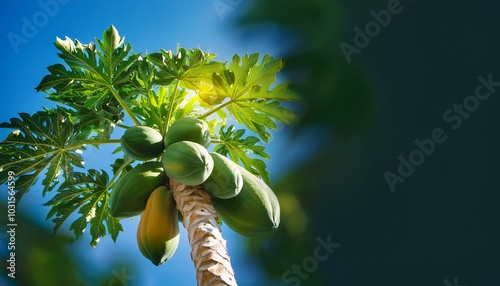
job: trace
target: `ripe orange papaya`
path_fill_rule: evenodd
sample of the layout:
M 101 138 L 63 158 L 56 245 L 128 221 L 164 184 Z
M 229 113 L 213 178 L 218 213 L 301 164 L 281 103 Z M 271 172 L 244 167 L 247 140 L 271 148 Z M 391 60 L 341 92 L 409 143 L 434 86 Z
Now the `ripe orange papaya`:
M 179 231 L 177 211 L 172 193 L 166 186 L 160 186 L 152 192 L 149 198 L 144 212 L 140 220 L 137 232 L 137 240 L 138 246 L 142 254 L 152 262 L 156 266 L 160 265 L 173 256 L 179 244 L 180 233 Z

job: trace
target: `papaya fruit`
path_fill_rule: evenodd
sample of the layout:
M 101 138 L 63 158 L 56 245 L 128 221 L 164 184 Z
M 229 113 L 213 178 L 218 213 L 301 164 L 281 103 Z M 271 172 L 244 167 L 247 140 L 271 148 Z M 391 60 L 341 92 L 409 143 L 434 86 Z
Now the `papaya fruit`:
M 111 215 L 117 218 L 121 218 L 130 217 L 141 214 L 145 209 L 148 198 L 153 191 L 158 187 L 166 184 L 168 179 L 164 171 L 160 162 L 146 162 L 133 168 L 118 180 L 111 193 L 109 201 L 110 211 Z
M 225 199 L 221 199 L 213 197 L 211 200 L 214 207 L 218 214 L 226 225 L 233 230 L 238 233 L 245 236 L 250 236 L 269 235 L 275 232 L 279 225 L 280 221 L 280 207 L 279 202 L 276 196 L 268 185 L 260 179 L 242 167 L 238 165 L 243 179 L 243 186 L 239 194 L 233 198 Z
M 165 148 L 164 147 L 164 143 L 162 135 L 155 129 L 147 126 L 136 126 L 127 129 L 121 138 L 121 147 L 125 154 L 132 158 L 136 160 L 143 161 L 152 159 L 160 156 Z
M 160 186 L 152 192 L 149 198 L 144 212 L 140 220 L 137 231 L 137 241 L 140 252 L 156 266 L 160 265 L 173 256 L 178 246 L 180 235 L 178 222 L 177 211 L 172 193 L 166 186 Z
M 207 148 L 209 147 L 211 138 L 210 137 L 210 133 L 208 125 L 205 121 L 198 119 L 190 117 L 182 117 L 174 122 L 168 129 L 165 135 L 164 142 L 165 149 L 174 143 L 182 141 L 189 141 L 197 143 Z
M 174 179 L 183 184 L 193 186 L 202 184 L 209 176 L 213 169 L 214 161 L 205 147 L 197 143 L 188 141 L 181 141 L 172 144 L 165 150 L 161 158 L 161 162 L 167 176 Z
M 212 172 L 208 178 L 203 182 L 203 186 L 206 191 L 213 196 L 222 199 L 226 199 L 234 197 L 239 194 L 243 185 L 243 179 L 237 164 L 228 158 L 216 152 L 209 152 L 214 162 L 214 167 Z

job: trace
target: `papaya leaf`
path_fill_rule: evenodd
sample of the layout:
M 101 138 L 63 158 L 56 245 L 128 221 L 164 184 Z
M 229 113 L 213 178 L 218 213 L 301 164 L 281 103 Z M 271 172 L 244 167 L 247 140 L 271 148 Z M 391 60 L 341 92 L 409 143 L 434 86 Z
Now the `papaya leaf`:
M 44 76 L 39 84 L 35 89 L 38 91 L 44 91 L 49 90 L 53 88 L 57 93 L 57 94 L 61 94 L 69 88 L 73 84 L 77 84 L 80 88 L 82 83 L 89 83 L 87 84 L 99 83 L 99 79 L 93 78 L 90 73 L 85 73 L 78 69 L 72 70 L 67 70 L 65 66 L 61 64 L 54 64 L 47 68 L 50 73 L 49 75 Z
M 64 40 L 58 37 L 57 37 L 54 46 L 61 52 L 57 55 L 69 66 L 71 70 L 79 71 L 86 75 L 88 75 L 90 79 L 94 79 L 96 84 L 100 82 L 105 83 L 106 78 L 104 72 L 100 66 L 97 57 L 98 50 L 93 42 L 87 44 L 82 44 L 79 40 L 74 41 L 66 36 Z
M 96 39 L 100 49 L 92 42 L 88 44 L 82 44 L 78 40 L 74 41 L 67 37 L 63 40 L 57 37 L 55 47 L 61 52 L 57 55 L 68 65 L 69 69 L 61 64 L 55 64 L 48 67 L 49 74 L 44 77 L 35 89 L 39 91 L 49 92 L 52 88 L 55 92 L 49 95 L 49 99 L 72 106 L 77 102 L 85 108 L 90 109 L 94 107 L 98 108 L 104 104 L 110 102 L 112 97 L 116 97 L 115 90 L 127 86 L 133 86 L 132 80 L 137 62 L 141 55 L 137 54 L 131 54 L 131 44 L 124 44 L 124 38 L 120 37 L 116 28 L 112 26 L 103 33 L 103 39 Z
M 124 37 L 121 37 L 115 27 L 112 26 L 103 33 L 103 40 L 97 39 L 96 40 L 102 52 L 97 53 L 98 56 L 101 62 L 102 67 L 108 83 L 112 85 L 118 85 L 129 80 L 132 74 L 131 71 L 136 70 L 132 68 L 137 64 L 137 60 L 141 57 L 139 54 L 128 55 L 131 50 L 131 43 L 124 44 Z
M 169 120 L 167 119 L 170 113 L 170 108 L 172 111 L 174 119 L 175 118 L 183 117 L 189 114 L 193 111 L 193 103 L 191 99 L 187 97 L 189 93 L 184 89 L 179 89 L 175 92 L 173 86 L 160 86 L 157 91 L 151 91 L 149 97 L 140 96 L 129 101 L 132 107 L 131 110 L 143 121 L 145 125 L 156 128 L 164 135 L 166 128 L 166 124 Z M 153 106 L 152 102 L 156 102 L 157 107 Z M 174 92 L 177 96 L 173 96 Z
M 150 103 L 148 99 L 144 97 L 138 97 L 130 101 L 132 106 L 131 110 L 144 124 L 144 125 L 159 129 L 161 129 L 161 127 L 157 125 L 161 122 L 160 108 L 153 108 Z
M 194 97 L 188 97 L 188 93 L 184 90 L 180 91 L 182 100 L 178 100 L 174 106 L 175 114 L 174 113 L 174 118 L 178 119 L 182 117 L 189 116 L 198 116 L 199 111 L 196 111 L 194 107 L 196 102 L 197 102 L 197 98 L 193 96 Z
M 189 49 L 177 48 L 177 54 L 170 50 L 168 51 L 161 49 L 159 53 L 154 53 L 147 55 L 148 59 L 158 68 L 156 75 L 156 83 L 160 85 L 168 85 L 177 80 L 179 80 L 182 86 L 193 90 L 197 90 L 197 84 L 206 81 L 210 81 L 212 74 L 220 71 L 223 66 L 221 63 L 214 61 L 210 61 L 217 55 L 204 52 L 199 49 Z
M 147 58 L 143 58 L 141 56 L 138 60 L 136 79 L 141 87 L 145 90 L 145 93 L 150 90 L 154 83 L 155 68 Z
M 259 56 L 258 52 L 250 55 L 245 55 L 242 59 L 237 55 L 234 56 L 229 66 L 219 74 L 212 75 L 212 83 L 218 94 L 225 97 L 229 97 L 229 99 L 214 107 L 200 118 L 204 118 L 224 108 L 236 119 L 238 123 L 245 125 L 249 130 L 257 134 L 267 144 L 271 136 L 270 130 L 277 129 L 276 121 L 285 124 L 290 124 L 296 119 L 296 115 L 289 109 L 281 105 L 281 102 L 298 100 L 298 95 L 293 92 L 286 83 L 278 84 L 272 87 L 270 86 L 276 81 L 276 74 L 282 69 L 283 65 L 282 60 L 277 60 L 266 54 L 258 64 Z
M 113 131 L 115 126 L 120 124 L 124 116 L 122 109 L 113 99 L 112 101 L 105 104 L 98 108 L 92 108 L 88 109 L 78 105 L 77 103 L 70 103 L 65 105 L 71 106 L 73 108 L 68 108 L 60 106 L 56 107 L 61 111 L 64 112 L 75 128 L 79 130 L 77 137 L 83 140 L 95 139 L 102 140 L 109 139 Z
M 240 161 L 247 170 L 261 177 L 268 184 L 270 184 L 269 172 L 266 169 L 266 165 L 264 161 L 254 157 L 257 156 L 270 161 L 270 156 L 265 151 L 265 146 L 259 145 L 260 139 L 255 136 L 250 136 L 244 137 L 246 130 L 244 129 L 237 129 L 232 125 L 225 130 L 223 126 L 219 129 L 219 143 L 214 147 L 214 151 L 222 155 L 227 156 L 239 165 Z
M 17 178 L 16 185 L 18 202 L 35 183 L 42 171 L 46 170 L 45 177 L 42 182 L 43 186 L 43 195 L 52 190 L 59 182 L 60 174 L 65 179 L 72 178 L 75 167 L 83 168 L 84 161 L 78 150 L 85 148 L 80 144 L 75 143 L 79 140 L 79 131 L 68 119 L 67 114 L 60 109 L 52 109 L 38 112 L 32 115 L 25 113 L 19 113 L 20 118 L 11 118 L 9 123 L 5 122 L 0 124 L 0 128 L 15 129 L 0 144 L 0 166 L 5 171 L 13 171 Z M 6 181 L 7 177 L 0 177 L 0 185 Z
M 54 232 L 58 231 L 63 223 L 73 214 L 79 216 L 71 223 L 70 228 L 74 233 L 76 240 L 86 229 L 88 224 L 90 224 L 91 246 L 96 246 L 100 238 L 109 233 L 115 242 L 119 232 L 124 231 L 118 219 L 111 216 L 108 205 L 109 194 L 108 189 L 109 177 L 104 170 L 99 171 L 91 168 L 87 173 L 75 172 L 72 178 L 65 181 L 59 187 L 55 196 L 43 205 L 52 207 L 47 215 L 46 219 L 54 218 Z

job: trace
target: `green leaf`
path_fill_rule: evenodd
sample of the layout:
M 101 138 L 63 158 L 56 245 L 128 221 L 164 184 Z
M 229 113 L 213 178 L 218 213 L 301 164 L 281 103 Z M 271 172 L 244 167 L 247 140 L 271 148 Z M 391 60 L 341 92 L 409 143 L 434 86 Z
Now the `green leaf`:
M 161 131 L 163 136 L 166 129 L 166 125 L 168 121 L 168 117 L 171 109 L 174 118 L 180 118 L 192 112 L 194 103 L 190 98 L 187 98 L 188 94 L 185 89 L 180 89 L 175 92 L 175 86 L 170 86 L 166 87 L 162 86 L 156 91 L 151 91 L 149 97 L 140 96 L 129 101 L 132 107 L 132 111 L 143 121 L 145 125 L 156 128 Z M 174 92 L 177 96 L 173 96 Z
M 195 90 L 200 82 L 210 81 L 213 73 L 219 72 L 223 66 L 221 63 L 214 61 L 210 61 L 217 55 L 204 52 L 199 49 L 191 49 L 187 50 L 179 47 L 176 54 L 172 51 L 168 51 L 161 49 L 161 53 L 154 53 L 147 55 L 148 59 L 159 69 L 156 73 L 156 78 L 157 84 L 164 85 L 168 85 L 177 80 L 180 81 L 182 86 Z
M 225 130 L 223 126 L 219 129 L 219 141 L 222 141 L 214 146 L 214 152 L 227 156 L 239 165 L 240 161 L 247 170 L 263 178 L 266 183 L 270 184 L 269 173 L 266 169 L 266 165 L 264 161 L 254 157 L 257 156 L 270 161 L 270 156 L 265 151 L 265 147 L 257 144 L 260 143 L 260 139 L 254 136 L 243 137 L 247 130 L 243 129 L 237 129 L 232 125 Z
M 79 216 L 71 223 L 70 228 L 74 233 L 76 238 L 83 234 L 90 223 L 91 246 L 96 246 L 100 238 L 109 233 L 115 241 L 119 232 L 124 230 L 118 220 L 110 215 L 108 204 L 109 194 L 108 189 L 109 177 L 104 170 L 99 171 L 91 169 L 86 173 L 75 172 L 72 178 L 62 183 L 54 197 L 43 205 L 51 207 L 46 219 L 54 218 L 54 232 L 58 231 L 63 223 L 73 214 Z
M 111 135 L 115 128 L 114 127 L 123 117 L 122 111 L 117 114 L 106 108 L 99 111 L 86 110 L 82 109 L 77 112 L 73 111 L 67 111 L 71 121 L 75 126 L 75 129 L 79 131 L 76 138 L 82 140 L 106 140 L 110 139 Z
M 61 64 L 50 65 L 47 69 L 51 73 L 43 77 L 40 83 L 35 89 L 38 91 L 44 91 L 53 88 L 58 92 L 56 93 L 61 93 L 70 87 L 70 86 L 75 80 L 80 81 L 92 81 L 93 79 L 89 76 L 77 70 L 76 71 L 68 70 Z
M 237 91 L 237 89 L 246 86 L 246 80 L 250 71 L 253 66 L 257 64 L 259 57 L 259 53 L 255 53 L 250 55 L 245 55 L 242 60 L 238 55 L 235 54 L 232 59 L 230 66 L 229 64 L 229 69 L 234 75 L 235 80 L 234 81 L 234 86 L 233 91 Z M 235 96 L 234 92 L 230 92 L 233 97 Z
M 104 32 L 102 37 L 104 41 L 99 41 L 102 50 L 112 52 L 116 50 L 122 45 L 124 41 L 124 36 L 122 39 L 119 34 L 116 28 L 112 25 L 111 25 L 109 29 Z
M 78 131 L 61 109 L 39 111 L 33 115 L 19 113 L 20 118 L 11 118 L 9 123 L 1 123 L 0 128 L 15 129 L 0 144 L 0 165 L 3 170 L 2 174 L 12 171 L 16 174 L 17 179 L 16 186 L 18 200 L 32 187 L 43 170 L 47 170 L 42 183 L 44 187 L 42 193 L 44 195 L 55 187 L 59 182 L 59 174 L 65 179 L 71 178 L 75 167 L 83 168 L 83 159 L 77 151 L 83 147 L 75 143 L 79 136 Z M 0 184 L 5 183 L 6 177 L 0 177 Z
M 130 54 L 132 45 L 123 43 L 125 39 L 120 37 L 116 29 L 112 26 L 103 33 L 103 40 L 97 39 L 99 50 L 94 43 L 84 44 L 67 38 L 63 40 L 58 37 L 54 46 L 60 51 L 59 56 L 67 65 L 69 69 L 60 63 L 48 67 L 49 74 L 44 77 L 35 89 L 49 93 L 49 99 L 59 102 L 78 109 L 89 109 L 98 111 L 115 100 L 124 109 L 128 112 L 128 107 L 121 97 L 120 92 L 127 91 L 125 97 L 131 96 L 130 91 L 136 90 L 136 84 L 133 80 L 140 54 Z
M 117 85 L 123 82 L 130 80 L 131 72 L 134 69 L 131 69 L 137 62 L 141 55 L 136 54 L 129 56 L 129 52 L 131 51 L 131 47 L 130 43 L 124 45 L 124 38 L 121 38 L 114 26 L 112 26 L 103 33 L 103 40 L 97 39 L 96 40 L 102 52 L 98 53 L 97 54 L 101 62 L 101 66 L 104 70 L 105 78 L 108 84 Z
M 138 57 L 137 71 L 135 79 L 137 82 L 136 86 L 140 87 L 143 91 L 142 94 L 148 94 L 148 93 L 152 88 L 154 84 L 155 68 L 148 59 L 149 58 L 144 58 L 140 57 L 139 59 Z
M 105 84 L 104 78 L 105 79 L 103 71 L 98 65 L 99 64 L 96 56 L 98 52 L 94 43 L 83 44 L 77 40 L 75 42 L 66 36 L 64 40 L 57 38 L 56 39 L 55 47 L 61 52 L 57 55 L 73 70 L 77 71 L 76 70 L 80 71 L 89 76 L 89 79 L 94 78 L 95 82 L 104 82 Z
M 278 84 L 273 87 L 270 86 L 275 82 L 277 73 L 282 69 L 283 65 L 282 60 L 277 60 L 266 54 L 258 64 L 259 54 L 257 54 L 245 55 L 242 59 L 237 55 L 234 56 L 229 66 L 225 70 L 218 74 L 212 76 L 212 83 L 218 94 L 226 97 L 230 97 L 229 101 L 226 101 L 214 107 L 200 118 L 204 118 L 222 109 L 227 109 L 232 116 L 241 124 L 245 125 L 249 130 L 259 135 L 262 140 L 267 143 L 271 137 L 271 130 L 277 129 L 277 123 L 290 124 L 296 119 L 296 115 L 289 109 L 281 105 L 281 102 L 298 100 L 299 97 L 292 91 L 287 83 Z

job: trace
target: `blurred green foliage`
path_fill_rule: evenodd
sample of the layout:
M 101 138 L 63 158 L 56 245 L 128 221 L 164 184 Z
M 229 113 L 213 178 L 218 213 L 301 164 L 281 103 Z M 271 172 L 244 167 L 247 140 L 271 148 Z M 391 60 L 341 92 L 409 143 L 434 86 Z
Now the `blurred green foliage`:
M 31 285 L 35 286 L 42 285 L 86 285 L 82 279 L 78 272 L 78 266 L 74 256 L 68 252 L 67 246 L 69 241 L 69 237 L 59 236 L 54 236 L 49 232 L 22 214 L 16 213 L 16 220 L 17 225 L 15 235 L 15 279 L 8 278 L 7 260 L 8 256 L 2 257 L 2 276 L 9 280 L 14 281 L 19 285 Z M 6 220 L 2 218 L 2 233 L 5 234 L 8 229 Z M 6 214 L 7 210 L 5 204 L 0 204 L 0 212 Z M 4 240 L 8 242 L 9 236 L 7 235 Z
M 7 247 L 10 238 L 8 232 L 7 215 L 1 217 L 1 235 L 0 239 L 5 247 L 1 253 L 2 267 L 0 271 L 5 284 L 1 285 L 60 286 L 104 285 L 109 286 L 126 284 L 132 286 L 139 281 L 130 281 L 124 280 L 131 277 L 132 273 L 123 273 L 124 269 L 131 270 L 128 259 L 118 258 L 112 264 L 113 270 L 106 272 L 103 268 L 103 264 L 97 264 L 87 263 L 80 254 L 74 252 L 70 247 L 71 236 L 60 234 L 56 235 L 21 212 L 17 212 L 15 217 L 17 226 L 15 228 L 15 249 L 10 249 L 15 251 L 15 279 L 6 276 L 11 272 L 8 268 L 10 251 Z M 0 213 L 7 214 L 6 204 L 0 204 Z
M 282 205 L 281 226 L 272 237 L 248 239 L 248 252 L 258 258 L 268 277 L 261 285 L 440 285 L 457 277 L 461 285 L 500 285 L 500 276 L 495 269 L 500 269 L 500 212 L 497 180 L 500 138 L 498 126 L 500 101 L 497 95 L 483 103 L 457 131 L 451 130 L 442 117 L 445 110 L 474 92 L 478 76 L 492 73 L 495 80 L 500 80 L 499 21 L 500 2 L 482 1 L 472 4 L 466 1 L 397 1 L 403 9 L 358 53 L 352 54 L 352 62 L 348 63 L 339 46 L 343 42 L 354 45 L 355 27 L 363 28 L 374 19 L 372 14 L 386 8 L 391 1 L 305 1 L 257 0 L 239 21 L 238 26 L 253 35 L 278 28 L 281 33 L 276 39 L 276 44 L 287 47 L 282 56 L 286 63 L 284 71 L 302 96 L 304 115 L 294 130 L 294 141 L 314 128 L 316 145 L 302 147 L 309 155 L 305 161 L 295 166 L 285 166 L 280 178 L 273 185 Z M 449 140 L 442 144 L 392 193 L 383 175 L 387 171 L 397 172 L 399 155 L 406 156 L 416 148 L 414 140 L 428 138 L 434 128 L 444 128 Z M 318 244 L 317 239 L 329 236 L 341 246 L 327 259 L 314 264 L 309 260 Z
M 265 32 L 267 25 L 277 26 L 285 35 L 279 39 L 289 43 L 286 53 L 286 65 L 285 72 L 293 81 L 305 100 L 307 108 L 301 119 L 301 124 L 318 124 L 334 127 L 337 136 L 346 136 L 356 131 L 361 125 L 365 124 L 371 112 L 371 103 L 369 86 L 363 73 L 354 65 L 349 65 L 346 61 L 338 46 L 342 23 L 342 13 L 335 1 L 257 1 L 252 11 L 240 20 L 240 26 L 252 26 Z

